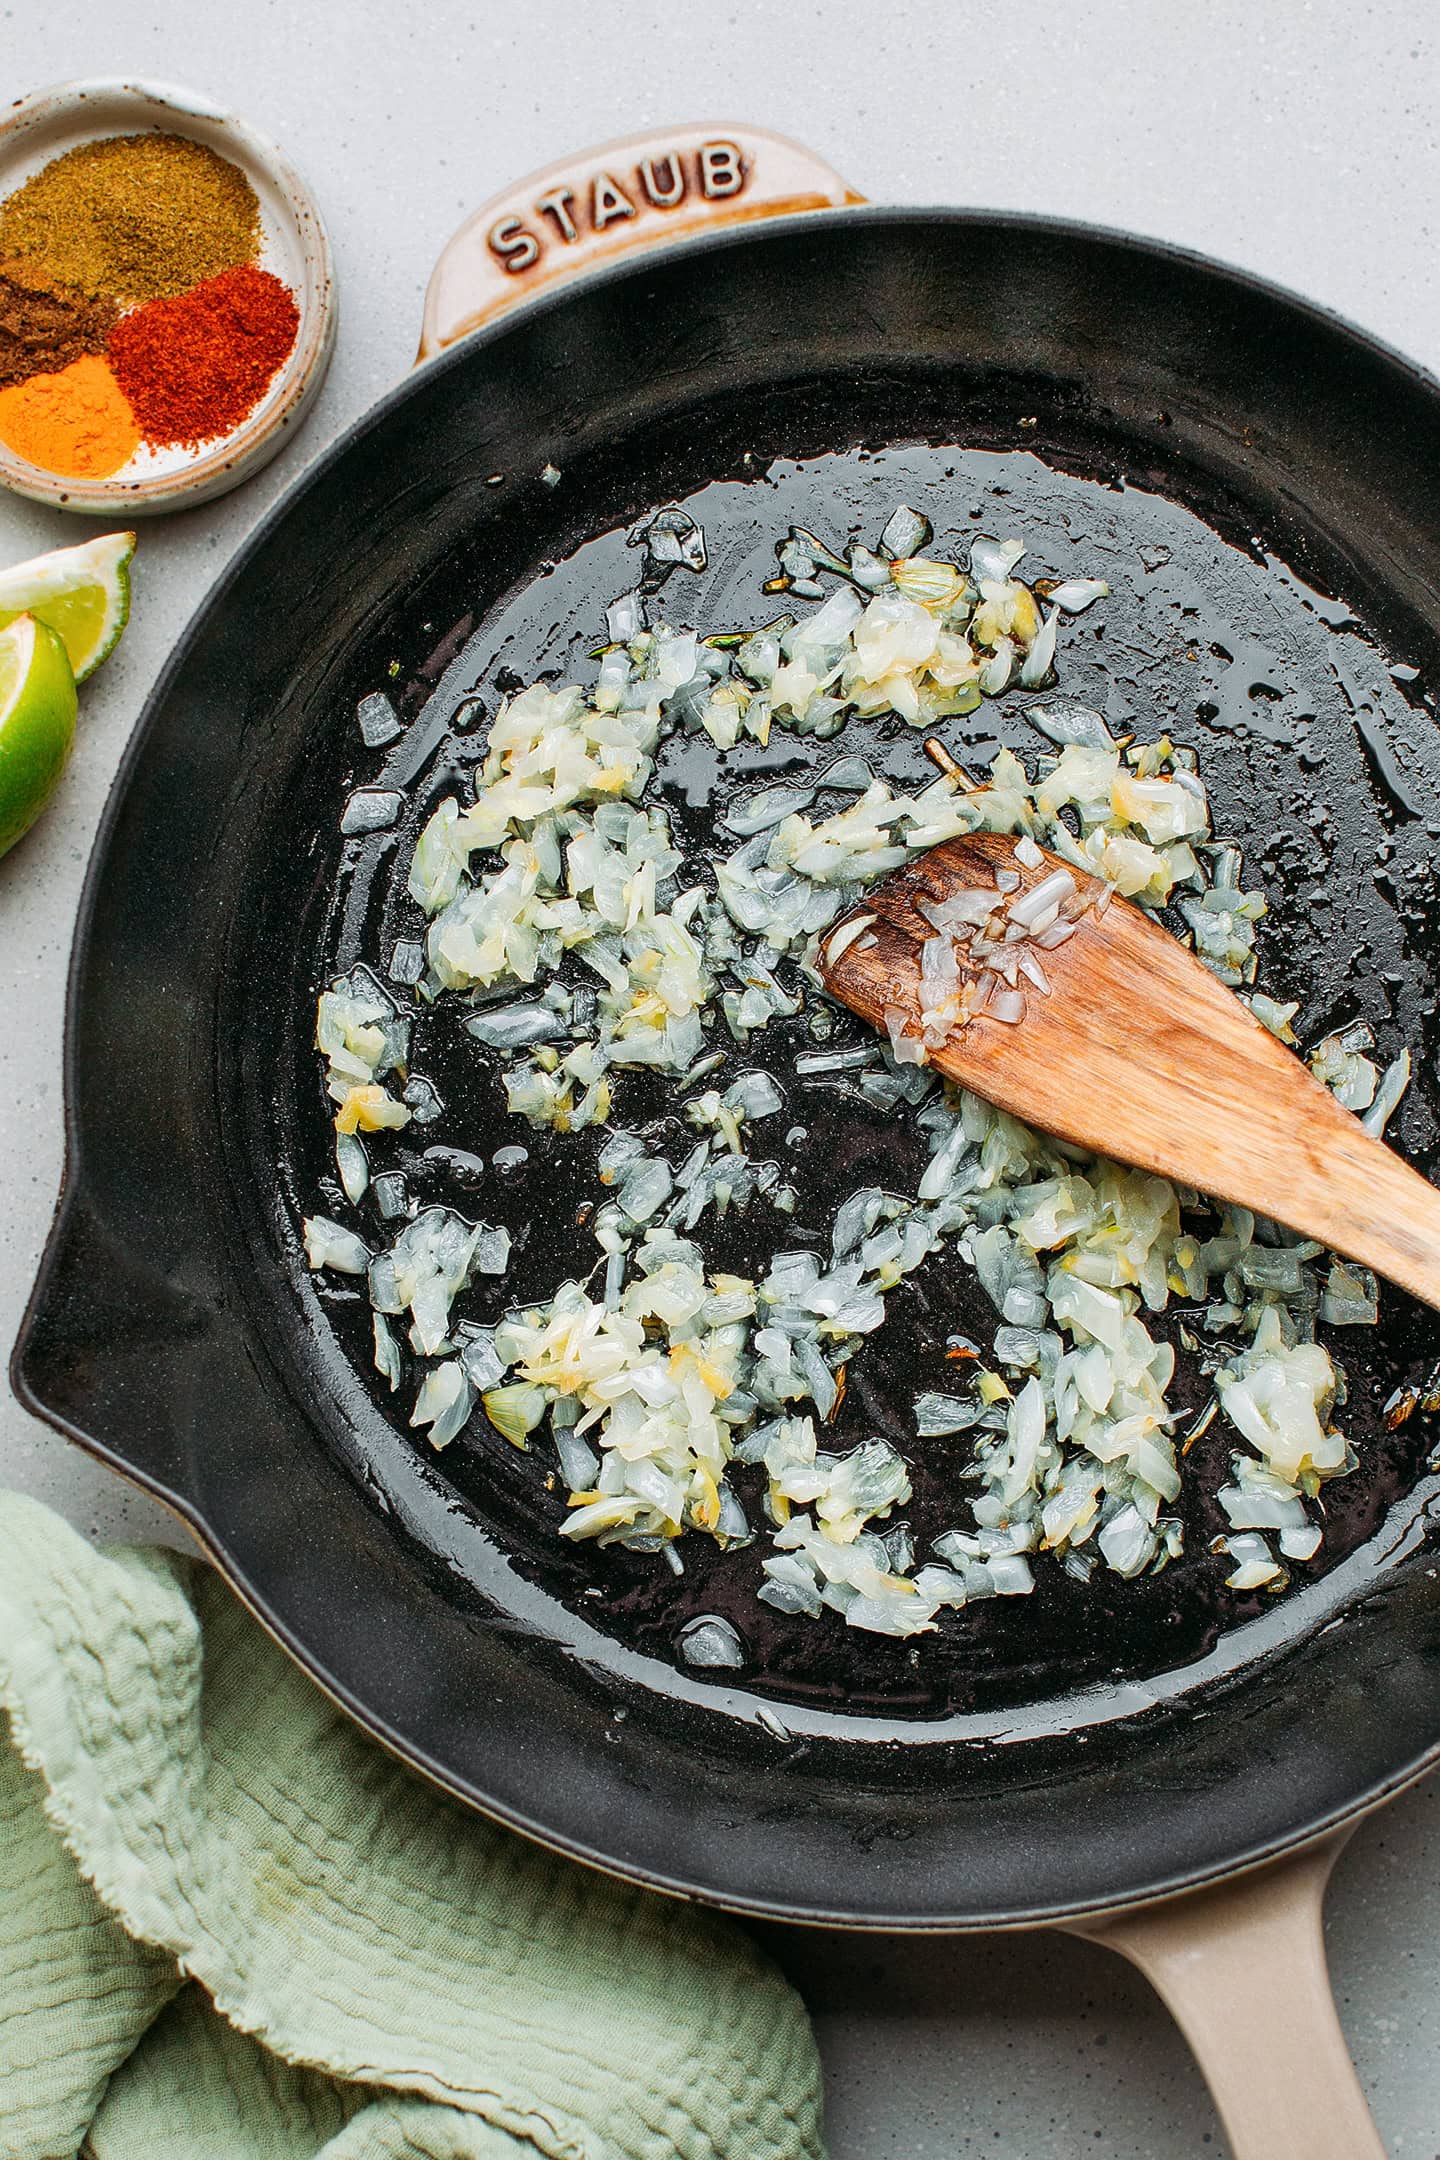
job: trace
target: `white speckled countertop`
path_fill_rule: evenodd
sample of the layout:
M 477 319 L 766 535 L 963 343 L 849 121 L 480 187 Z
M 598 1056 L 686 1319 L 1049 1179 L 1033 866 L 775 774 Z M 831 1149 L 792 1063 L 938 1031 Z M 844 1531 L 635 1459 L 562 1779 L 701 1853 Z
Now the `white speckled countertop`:
M 1244 265 L 1333 306 L 1440 373 L 1440 255 L 1436 246 L 1438 37 L 1414 0 L 1102 0 L 1001 11 L 969 0 L 891 0 L 882 8 L 803 0 L 496 6 L 485 0 L 346 0 L 256 0 L 225 10 L 181 0 L 60 0 L 0 9 L 8 95 L 81 74 L 136 74 L 183 83 L 234 106 L 282 142 L 308 177 L 332 226 L 342 299 L 336 363 L 302 441 L 237 496 L 144 529 L 133 622 L 121 650 L 86 694 L 77 756 L 58 805 L 0 869 L 0 1331 L 12 1340 L 59 1183 L 63 982 L 75 905 L 101 804 L 146 692 L 193 607 L 262 510 L 322 445 L 408 367 L 432 256 L 466 211 L 546 158 L 660 121 L 743 118 L 803 136 L 874 200 L 1040 209 L 1156 235 Z M 827 2058 L 833 2160 L 1081 2160 L 1177 2160 L 1224 2151 L 1207 2095 L 1167 2014 L 1129 1970 L 1099 1950 L 1057 1937 L 956 1942 L 771 1934 L 814 2007 Z M 1331 1900 L 1329 1942 L 1342 2016 L 1387 2146 L 1406 2160 L 1440 2157 L 1440 1785 L 1432 1780 L 1362 1827 L 1338 1871 Z M 35 1424 L 0 1390 L 0 1479 L 40 1495 L 99 1536 L 177 1537 L 169 1518 Z M 77 520 L 0 498 L 0 562 L 84 536 Z

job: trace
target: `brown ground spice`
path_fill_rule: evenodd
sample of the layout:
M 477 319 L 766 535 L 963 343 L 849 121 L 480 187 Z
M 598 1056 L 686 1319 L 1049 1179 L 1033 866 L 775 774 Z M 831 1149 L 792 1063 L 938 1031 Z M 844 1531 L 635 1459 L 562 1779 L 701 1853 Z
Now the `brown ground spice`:
M 260 245 L 259 205 L 252 186 L 240 169 L 203 144 L 179 135 L 157 133 L 112 137 L 86 143 L 53 160 L 0 205 L 0 255 L 32 258 L 51 280 L 91 298 L 107 297 L 129 304 L 178 295 L 203 280 L 256 257 Z
M 109 333 L 120 313 L 113 300 L 90 298 L 72 289 L 49 286 L 37 265 L 18 259 L 0 263 L 0 387 L 21 382 L 36 374 L 58 372 L 83 355 L 103 352 Z

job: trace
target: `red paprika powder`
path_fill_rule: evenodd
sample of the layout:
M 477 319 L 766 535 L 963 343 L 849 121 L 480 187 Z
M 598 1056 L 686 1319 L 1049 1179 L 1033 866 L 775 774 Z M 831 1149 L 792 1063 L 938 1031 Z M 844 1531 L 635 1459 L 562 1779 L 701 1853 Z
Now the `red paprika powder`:
M 181 296 L 152 301 L 122 318 L 108 337 L 107 357 L 143 436 L 152 444 L 190 446 L 232 432 L 254 407 L 295 345 L 300 315 L 290 290 L 274 274 L 243 264 L 205 280 Z

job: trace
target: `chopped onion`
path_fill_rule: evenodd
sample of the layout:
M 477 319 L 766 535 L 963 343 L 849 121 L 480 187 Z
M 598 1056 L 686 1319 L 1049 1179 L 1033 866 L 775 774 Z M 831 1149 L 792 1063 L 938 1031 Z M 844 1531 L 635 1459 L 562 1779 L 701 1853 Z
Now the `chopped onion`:
M 443 1113 L 443 1103 L 432 1083 L 422 1075 L 412 1073 L 405 1083 L 403 1099 L 415 1123 L 422 1126 L 434 1123 Z
M 1072 698 L 1054 698 L 1031 703 L 1023 709 L 1023 717 L 1050 741 L 1060 747 L 1073 746 L 1096 751 L 1110 751 L 1116 747 L 1102 714 Z
M 461 1362 L 469 1379 L 476 1388 L 483 1391 L 496 1385 L 503 1377 L 506 1368 L 496 1349 L 493 1329 L 480 1327 L 468 1322 L 462 1322 L 454 1330 Z
M 352 1275 L 365 1275 L 370 1263 L 370 1254 L 362 1239 L 329 1218 L 316 1216 L 304 1219 L 303 1230 L 307 1261 L 312 1271 L 327 1270 Z
M 1004 583 L 1009 580 L 1014 568 L 1025 552 L 1024 543 L 1019 540 L 999 542 L 985 536 L 977 536 L 970 548 L 970 570 L 977 583 L 989 582 Z
M 426 963 L 426 948 L 419 940 L 400 940 L 394 945 L 388 972 L 390 980 L 402 986 L 410 987 L 419 983 L 424 975 Z
M 1217 1541 L 1217 1549 L 1228 1554 L 1236 1564 L 1226 1579 L 1227 1586 L 1240 1591 L 1284 1584 L 1284 1571 L 1276 1562 L 1264 1538 L 1256 1532 L 1241 1531 Z
M 1411 1075 L 1411 1062 L 1409 1050 L 1403 1048 L 1396 1060 L 1388 1067 L 1380 1081 L 1373 1103 L 1360 1119 L 1366 1130 L 1376 1137 L 1382 1136 L 1389 1119 L 1408 1087 Z
M 772 829 L 786 818 L 809 809 L 815 799 L 815 789 L 775 786 L 764 790 L 727 810 L 720 820 L 728 829 L 743 836 L 750 836 Z
M 369 1183 L 369 1164 L 363 1144 L 354 1133 L 336 1132 L 336 1155 L 338 1175 L 347 1199 L 356 1205 L 363 1198 Z
M 822 787 L 844 792 L 863 793 L 872 785 L 874 776 L 867 760 L 858 756 L 847 756 L 839 759 L 825 769 L 819 783 Z
M 372 1185 L 372 1190 L 380 1215 L 386 1219 L 393 1219 L 407 1214 L 409 1202 L 408 1189 L 404 1176 L 396 1172 L 387 1172 L 374 1177 Z
M 878 1053 L 872 1046 L 867 1044 L 830 1052 L 804 1052 L 795 1059 L 796 1074 L 807 1077 L 861 1069 L 874 1063 Z
M 929 519 L 903 505 L 894 511 L 882 531 L 880 543 L 883 550 L 894 560 L 904 560 L 918 553 L 932 538 L 932 529 Z
M 401 1351 L 384 1316 L 377 1312 L 372 1315 L 374 1351 L 374 1363 L 377 1371 L 387 1380 L 391 1393 L 398 1389 L 403 1377 L 403 1360 Z
M 1073 614 L 1085 611 L 1095 600 L 1109 596 L 1111 588 L 1105 581 L 1092 579 L 1076 579 L 1063 582 L 1050 588 L 1048 597 L 1055 606 Z
M 340 831 L 347 836 L 362 835 L 386 830 L 395 824 L 404 806 L 404 796 L 394 791 L 361 788 L 354 791 L 347 800 L 340 821 Z
M 718 1615 L 701 1615 L 687 1622 L 679 1637 L 680 1654 L 687 1664 L 698 1667 L 739 1669 L 745 1662 L 744 1649 L 737 1631 L 729 1621 Z
M 1378 1321 L 1378 1286 L 1371 1270 L 1335 1258 L 1332 1262 L 1320 1302 L 1320 1319 L 1331 1326 L 1376 1325 Z
M 832 938 L 827 950 L 828 963 L 833 967 L 849 946 L 867 930 L 876 919 L 873 914 L 862 913 L 840 928 Z
M 772 1076 L 765 1071 L 753 1071 L 741 1075 L 726 1091 L 722 1099 L 725 1105 L 748 1121 L 755 1121 L 774 1114 L 784 1107 L 784 1097 Z
M 372 693 L 361 700 L 357 708 L 356 717 L 362 740 L 367 748 L 382 748 L 396 740 L 403 731 L 402 725 L 388 697 L 383 693 Z
M 412 1427 L 428 1427 L 431 1444 L 438 1449 L 447 1445 L 459 1434 L 470 1416 L 474 1401 L 474 1390 L 461 1365 L 455 1361 L 448 1361 L 433 1368 L 424 1379 L 410 1421 Z
M 886 1007 L 883 1015 L 892 1053 L 898 1063 L 918 1065 L 926 1061 L 924 1045 L 908 1035 L 909 1017 L 898 1008 Z
M 612 643 L 623 644 L 635 639 L 647 626 L 647 615 L 643 595 L 637 590 L 619 597 L 607 610 L 607 631 Z
M 1077 891 L 1075 879 L 1068 869 L 1058 868 L 1009 904 L 1008 917 L 1011 925 L 1024 929 L 1050 927 L 1040 922 L 1048 911 L 1074 896 Z
M 945 1436 L 968 1430 L 984 1415 L 984 1404 L 934 1393 L 925 1393 L 917 1397 L 914 1406 L 917 1435 L 923 1439 Z
M 568 1025 L 557 1013 L 541 1004 L 517 1004 L 475 1012 L 465 1022 L 467 1032 L 486 1045 L 498 1049 L 513 1049 L 535 1043 L 564 1039 L 570 1032 Z
M 562 1473 L 571 1491 L 583 1491 L 591 1488 L 600 1468 L 599 1458 L 584 1440 L 578 1437 L 573 1426 L 554 1424 L 553 1437 Z
M 1041 687 L 1052 670 L 1056 648 L 1059 617 L 1057 611 L 1052 610 L 1046 618 L 1030 646 L 1020 670 L 1019 680 L 1023 688 Z
M 628 1170 L 617 1195 L 619 1207 L 635 1222 L 645 1222 L 651 1219 L 669 1198 L 673 1187 L 673 1177 L 668 1163 L 662 1160 L 642 1159 Z
M 1117 1512 L 1101 1530 L 1098 1537 L 1099 1548 L 1108 1565 L 1117 1573 L 1125 1577 L 1131 1577 L 1141 1572 L 1154 1556 L 1156 1543 L 1152 1530 L 1134 1505 L 1128 1504 Z
M 1060 621 L 1105 595 L 1103 580 L 1018 580 L 1022 541 L 974 537 L 966 572 L 927 554 L 929 522 L 904 508 L 885 525 L 882 556 L 792 527 L 778 554 L 792 595 L 819 603 L 753 632 L 706 636 L 658 620 L 659 588 L 675 569 L 704 565 L 704 534 L 678 503 L 633 529 L 645 577 L 609 611 L 610 643 L 589 686 L 536 682 L 500 704 L 470 784 L 434 806 L 414 847 L 408 884 L 429 931 L 393 947 L 389 979 L 422 1011 L 444 997 L 488 1054 L 512 1114 L 556 1134 L 606 1127 L 577 1280 L 485 1329 L 464 1316 L 464 1292 L 511 1267 L 509 1233 L 415 1201 L 401 1172 L 383 1167 L 384 1132 L 441 1115 L 435 1087 L 411 1068 L 409 1016 L 366 968 L 331 983 L 317 1010 L 343 1191 L 397 1226 L 381 1252 L 323 1216 L 305 1223 L 310 1264 L 368 1275 L 378 1373 L 398 1388 L 410 1349 L 423 1360 L 413 1421 L 442 1446 L 464 1427 L 478 1390 L 493 1427 L 520 1448 L 547 1417 L 565 1489 L 564 1535 L 647 1554 L 680 1573 L 684 1539 L 765 1540 L 760 1597 L 779 1612 L 910 1638 L 969 1602 L 1033 1591 L 1035 1553 L 1077 1577 L 1161 1568 L 1181 1549 L 1179 1429 L 1202 1427 L 1168 1405 L 1174 1357 L 1148 1320 L 1177 1296 L 1250 1346 L 1201 1348 L 1235 1437 L 1226 1547 L 1236 1588 L 1283 1586 L 1283 1563 L 1319 1550 L 1308 1502 L 1355 1459 L 1331 1414 L 1344 1389 L 1312 1326 L 1373 1323 L 1376 1287 L 1366 1273 L 1227 1208 L 1206 1227 L 1165 1181 L 1079 1156 L 939 1080 L 925 1059 L 976 1011 L 1010 1026 L 1052 985 L 1042 960 L 1117 891 L 1149 912 L 1177 903 L 1199 956 L 1230 984 L 1252 983 L 1263 896 L 1242 890 L 1240 851 L 1215 843 L 1194 755 L 1163 740 L 1125 749 L 1095 710 L 1062 696 L 1026 705 L 1026 720 L 1051 744 L 1034 779 L 1003 749 L 978 790 L 945 776 L 904 795 L 851 755 L 799 782 L 728 788 L 732 852 L 693 872 L 667 810 L 645 803 L 666 737 L 717 750 L 774 745 L 773 729 L 830 737 L 855 713 L 934 729 L 1015 681 L 1034 688 L 1054 666 Z M 946 1247 L 975 1272 L 1001 1323 L 961 1394 L 925 1393 L 915 1403 L 917 1441 L 959 1437 L 973 1490 L 962 1520 L 917 1560 L 907 1465 L 884 1440 L 829 1453 L 827 1424 L 895 1286 Z M 784 1064 L 802 1080 L 854 1074 L 854 1090 L 923 1141 L 929 1157 L 895 1194 L 870 1185 L 843 1198 L 828 1226 L 806 1213 L 753 1277 L 707 1271 L 699 1226 L 750 1208 L 795 1213 L 797 1189 L 748 1152 L 749 1129 L 784 1109 L 784 1089 L 763 1066 L 719 1078 L 736 1045 L 789 1021 L 816 1046 Z M 980 829 L 1004 836 L 991 885 L 925 904 L 916 1010 L 887 1009 L 883 1038 L 836 1047 L 819 965 L 877 945 L 866 888 L 933 846 Z M 1319 1075 L 1381 1128 L 1409 1074 L 1402 1059 L 1381 1079 L 1353 1027 L 1314 1052 Z M 663 1122 L 632 1133 L 614 1122 L 636 1070 L 680 1079 L 686 1121 L 699 1132 L 674 1169 Z M 705 1615 L 681 1657 L 733 1667 L 745 1651 L 730 1622 Z M 416 1177 L 489 1175 L 460 1150 L 428 1148 Z M 762 1479 L 755 1529 L 726 1475 L 737 1456 Z M 1254 991 L 1251 1009 L 1283 1037 L 1295 1012 Z M 376 744 L 401 723 L 380 698 Z M 525 1161 L 524 1148 L 496 1151 L 497 1171 Z
M 492 1275 L 503 1275 L 508 1268 L 511 1248 L 510 1232 L 504 1228 L 494 1228 L 481 1224 L 473 1246 L 473 1265 L 477 1273 Z
M 545 1414 L 548 1402 L 542 1388 L 520 1384 L 511 1384 L 487 1390 L 482 1397 L 483 1408 L 491 1424 L 517 1448 L 523 1449 L 528 1445 L 528 1434 L 538 1426 Z

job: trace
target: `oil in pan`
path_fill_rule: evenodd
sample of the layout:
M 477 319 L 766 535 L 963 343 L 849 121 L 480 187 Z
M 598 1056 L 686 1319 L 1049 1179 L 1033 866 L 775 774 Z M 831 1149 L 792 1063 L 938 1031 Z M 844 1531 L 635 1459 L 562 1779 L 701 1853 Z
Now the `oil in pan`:
M 678 568 L 663 590 L 665 619 L 704 631 L 753 628 L 774 613 L 775 541 L 793 522 L 837 541 L 873 536 L 902 499 L 933 520 L 937 554 L 962 557 L 978 531 L 1023 533 L 1030 563 L 1083 560 L 1112 586 L 1110 603 L 1066 627 L 1059 689 L 1102 710 L 1114 731 L 1171 736 L 1198 749 L 1218 832 L 1237 841 L 1271 908 L 1260 935 L 1261 981 L 1275 997 L 1300 999 L 1307 1038 L 1363 1018 L 1387 1049 L 1408 1041 L 1418 1072 L 1392 1135 L 1427 1175 L 1436 1168 L 1436 1004 L 1424 921 L 1434 908 L 1432 846 L 1440 827 L 1440 766 L 1426 744 L 1434 722 L 1406 668 L 1391 669 L 1357 620 L 1285 566 L 1230 504 L 1186 506 L 1136 480 L 1019 451 L 909 446 L 750 461 L 682 499 L 705 541 L 705 569 Z M 651 1555 L 560 1541 L 566 1501 L 548 1444 L 517 1453 L 477 1414 L 443 1458 L 443 1476 L 493 1530 L 519 1569 L 625 1646 L 673 1663 L 698 1619 L 718 1616 L 740 1639 L 743 1685 L 782 1700 L 916 1718 L 997 1710 L 1184 1667 L 1266 1603 L 1263 1593 L 1228 1592 L 1208 1546 L 1228 1525 L 1215 1500 L 1234 1438 L 1216 1418 L 1190 1449 L 1180 1503 L 1185 1553 L 1162 1572 L 1127 1581 L 1101 1567 L 1083 1584 L 1040 1555 L 1034 1596 L 974 1603 L 908 1643 L 776 1613 L 757 1599 L 766 1540 L 730 1552 L 689 1534 L 680 1577 Z M 408 730 L 365 786 L 405 792 L 400 829 L 349 839 L 327 906 L 315 910 L 314 970 L 295 1012 L 294 1058 L 309 1059 L 314 993 L 331 975 L 424 933 L 405 881 L 416 834 L 446 792 L 465 798 L 499 700 L 531 680 L 589 681 L 604 606 L 636 577 L 628 521 L 576 547 L 483 616 L 433 622 L 393 689 Z M 592 1271 L 601 1131 L 559 1136 L 506 1116 L 500 1057 L 465 1032 L 463 1006 L 444 999 L 415 1009 L 412 1066 L 431 1083 L 433 1116 L 398 1136 L 392 1160 L 417 1198 L 504 1226 L 512 1241 L 510 1270 L 465 1292 L 464 1315 L 485 1324 Z M 755 1275 L 779 1248 L 825 1251 L 836 1205 L 862 1185 L 913 1194 L 927 1151 L 910 1115 L 876 1109 L 841 1068 L 805 1070 L 822 1045 L 804 1011 L 737 1045 L 715 1031 L 726 1061 L 707 1086 L 761 1067 L 784 1096 L 767 1142 L 798 1198 L 787 1217 L 760 1198 L 705 1230 L 709 1267 Z M 988 1344 L 996 1317 L 974 1274 L 952 1249 L 935 1254 L 888 1295 L 885 1325 L 855 1355 L 826 1445 L 841 1451 L 879 1434 L 906 1457 L 914 1495 L 903 1513 L 919 1546 L 963 1517 L 973 1437 L 915 1440 L 913 1398 L 955 1387 L 946 1347 L 957 1334 Z M 1422 1388 L 1434 1356 L 1430 1316 L 1387 1287 L 1378 1328 L 1329 1332 L 1349 1385 L 1342 1417 L 1361 1467 L 1325 1488 L 1325 1542 L 1297 1577 L 1318 1577 L 1360 1546 L 1423 1467 L 1435 1439 L 1424 1414 L 1390 1428 L 1383 1412 L 1396 1388 Z M 843 752 L 898 787 L 932 779 L 917 732 L 893 717 L 849 720 L 838 742 L 780 734 L 721 753 L 691 736 L 666 739 L 647 798 L 667 809 L 686 883 L 706 876 L 725 805 L 764 780 L 817 786 L 816 817 L 844 806 L 823 776 Z M 973 771 L 1006 745 L 1032 770 L 1041 743 L 1012 694 L 947 725 L 946 737 Z M 619 1076 L 614 1118 L 675 1158 L 692 1137 L 667 1080 L 630 1071 Z M 331 1129 L 317 1075 L 286 1172 L 297 1218 L 335 1187 Z M 356 1296 L 322 1291 L 336 1336 L 386 1421 L 399 1415 L 373 1370 L 369 1307 Z M 1177 1351 L 1171 1402 L 1199 1407 L 1210 1391 L 1183 1305 L 1148 1321 Z M 859 1022 L 825 1009 L 823 1051 L 862 1046 Z M 764 1475 L 738 1466 L 731 1477 L 754 1522 Z

